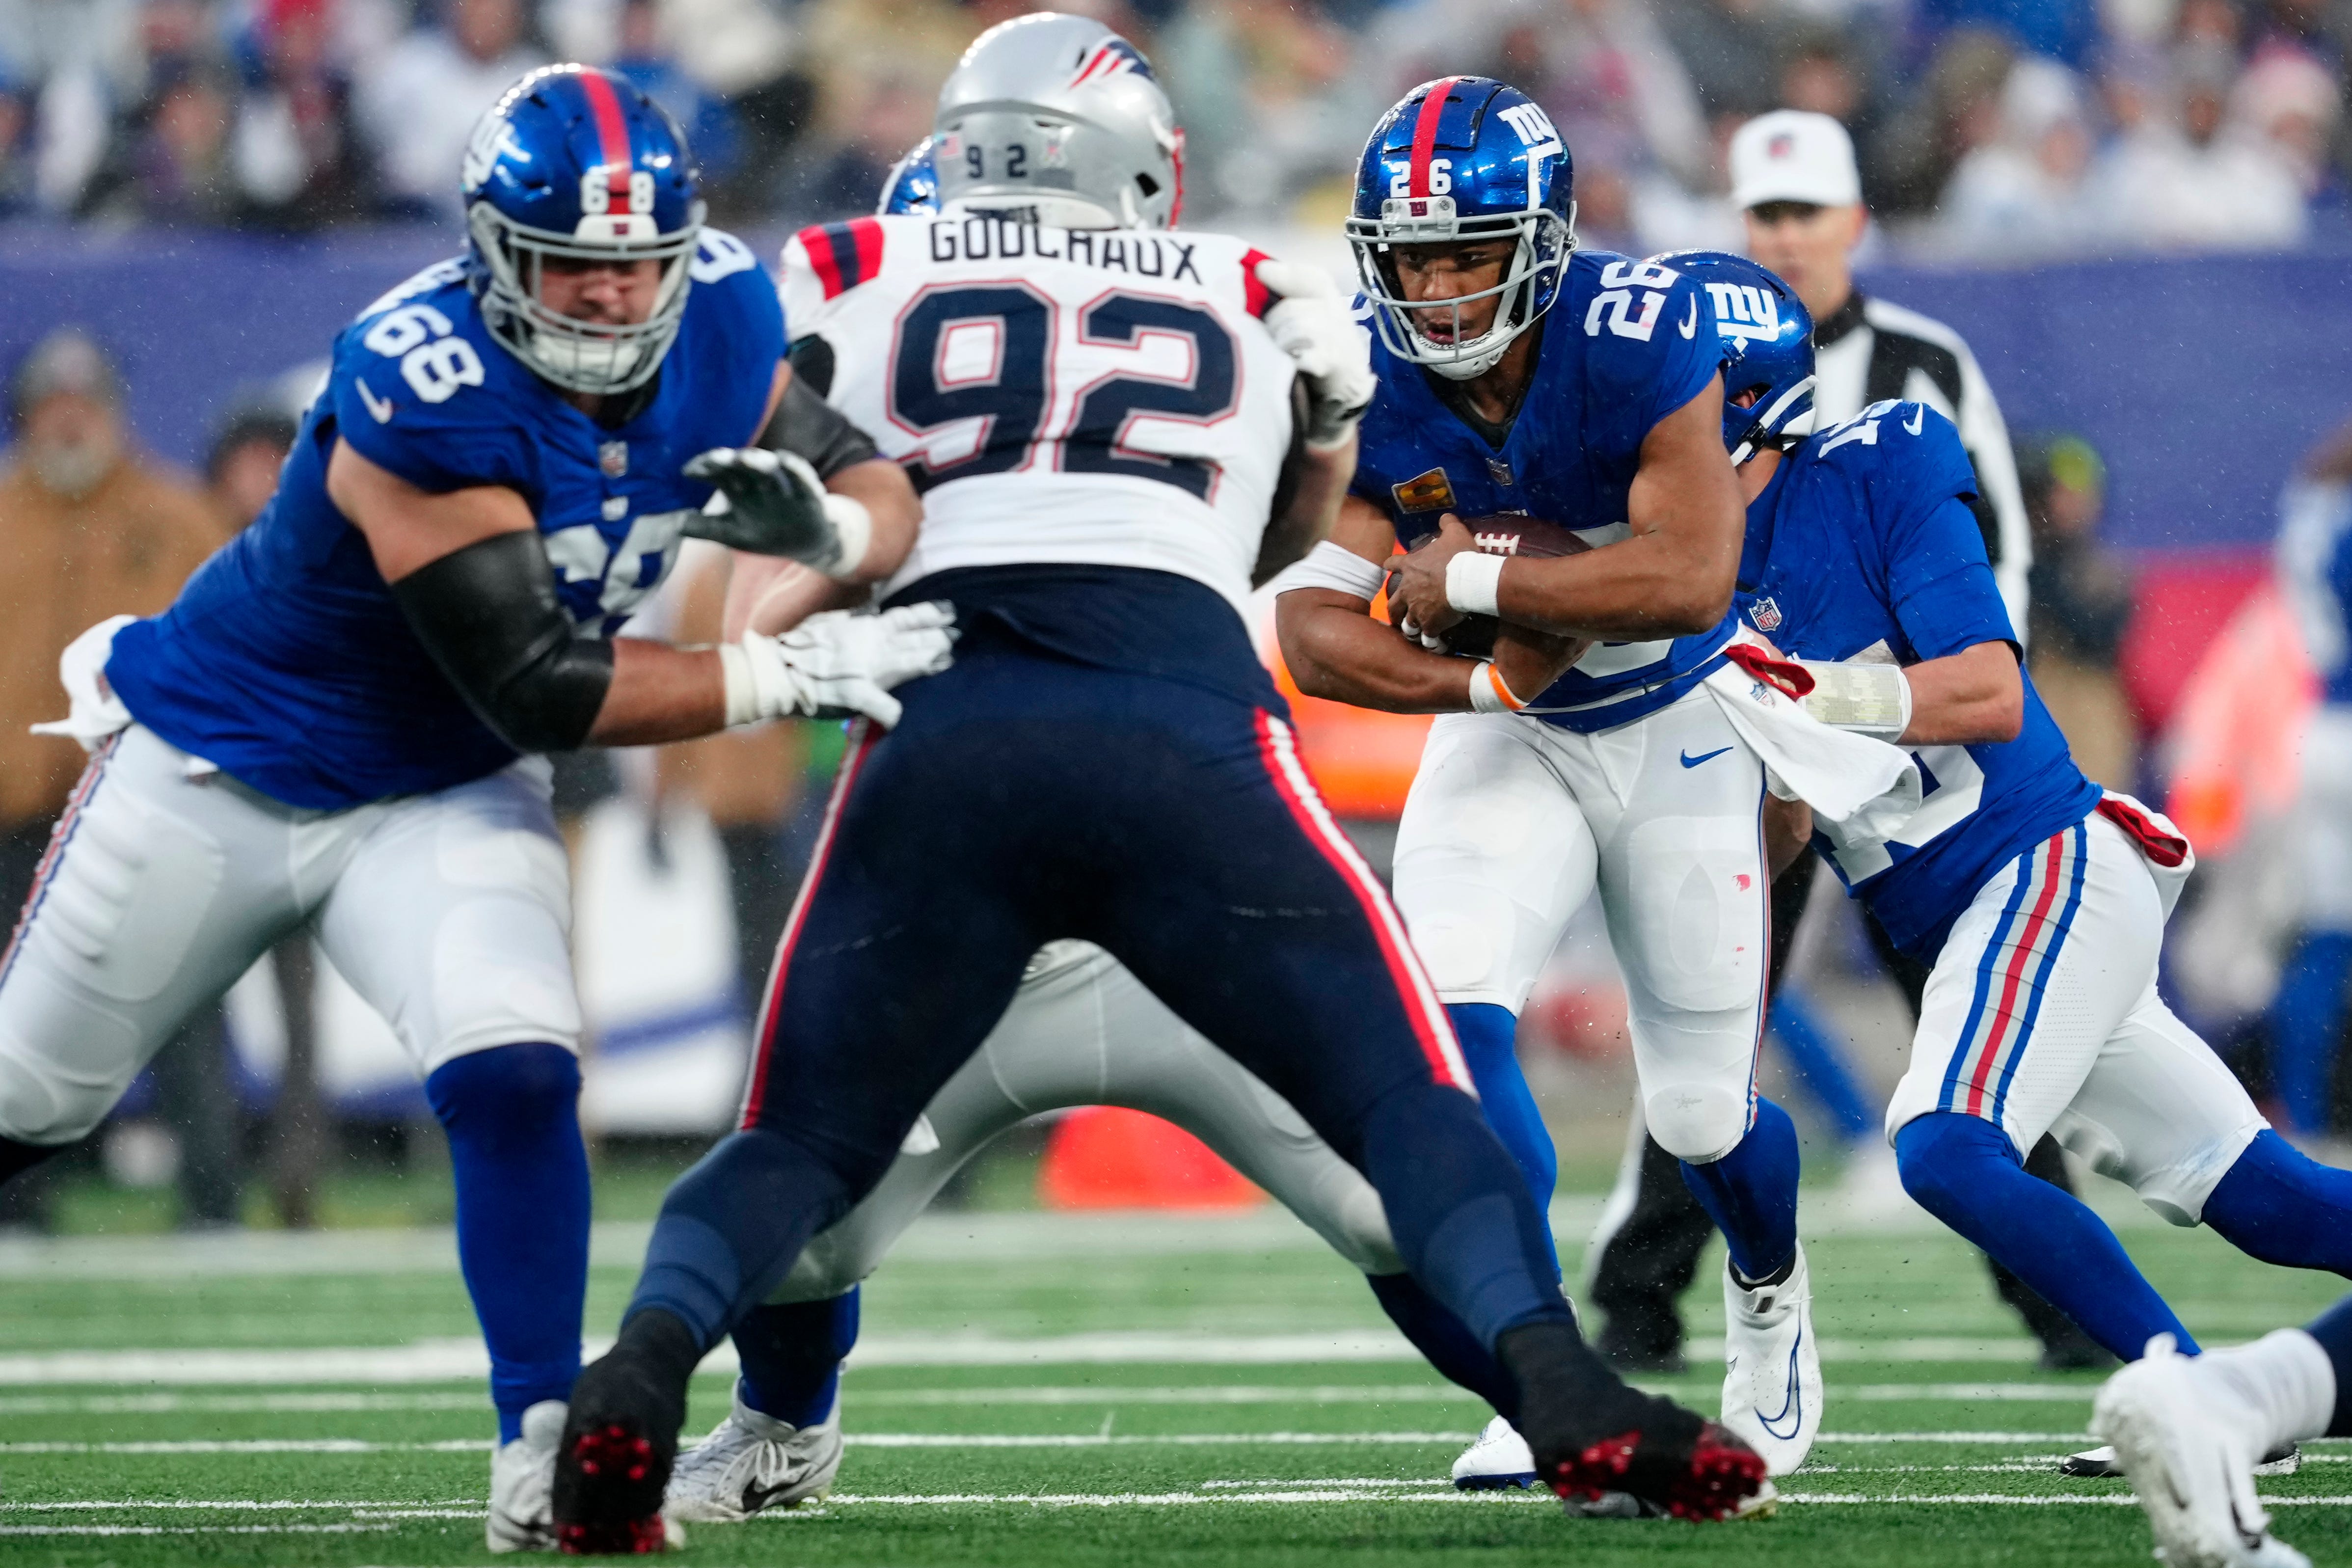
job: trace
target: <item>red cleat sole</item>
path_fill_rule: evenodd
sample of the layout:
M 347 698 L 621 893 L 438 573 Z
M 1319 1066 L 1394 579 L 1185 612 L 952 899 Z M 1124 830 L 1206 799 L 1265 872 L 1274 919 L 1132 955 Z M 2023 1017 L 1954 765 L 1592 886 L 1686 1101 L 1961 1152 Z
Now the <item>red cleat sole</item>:
M 571 1456 L 584 1479 L 615 1488 L 643 1487 L 648 1481 L 655 1465 L 655 1448 L 649 1438 L 615 1421 L 595 1427 L 575 1438 Z M 659 1511 L 656 1493 L 652 1513 L 630 1520 L 558 1523 L 556 1531 L 559 1552 L 572 1555 L 632 1555 L 662 1552 L 668 1545 L 667 1529 Z
M 1658 1461 L 1640 1454 L 1642 1433 L 1629 1432 L 1597 1442 L 1560 1466 L 1551 1489 L 1561 1498 L 1596 1498 L 1604 1492 L 1629 1492 L 1662 1505 L 1674 1517 L 1699 1521 L 1728 1518 L 1763 1486 L 1767 1472 L 1763 1458 L 1729 1436 L 1713 1422 L 1701 1429 L 1690 1458 L 1659 1486 L 1656 1474 L 1637 1475 L 1637 1468 L 1654 1472 Z

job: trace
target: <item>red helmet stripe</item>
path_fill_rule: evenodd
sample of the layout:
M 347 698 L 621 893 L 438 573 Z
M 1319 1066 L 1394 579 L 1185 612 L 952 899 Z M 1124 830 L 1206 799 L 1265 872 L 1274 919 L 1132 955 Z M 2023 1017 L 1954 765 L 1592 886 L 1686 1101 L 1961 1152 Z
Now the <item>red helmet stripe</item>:
M 1430 195 L 1430 165 L 1439 124 L 1445 102 L 1458 78 L 1446 78 L 1433 84 L 1421 105 L 1414 128 L 1410 163 L 1410 195 L 1423 197 Z
M 581 72 L 579 79 L 595 123 L 601 145 L 602 161 L 607 171 L 609 188 L 616 196 L 625 197 L 633 161 L 628 133 L 619 100 L 609 81 L 600 73 L 593 70 Z M 625 201 L 617 210 L 626 212 Z

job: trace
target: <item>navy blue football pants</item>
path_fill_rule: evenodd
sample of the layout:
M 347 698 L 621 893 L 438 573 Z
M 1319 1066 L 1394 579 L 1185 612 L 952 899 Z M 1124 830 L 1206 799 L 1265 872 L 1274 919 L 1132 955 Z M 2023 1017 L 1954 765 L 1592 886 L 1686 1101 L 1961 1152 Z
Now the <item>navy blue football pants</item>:
M 952 669 L 901 689 L 906 715 L 893 733 L 855 726 L 808 877 L 782 937 L 765 1003 L 742 1124 L 670 1191 L 630 1313 L 658 1307 L 685 1321 L 708 1347 L 775 1286 L 803 1247 L 877 1185 L 929 1099 L 976 1048 L 1010 1003 L 1029 957 L 1049 940 L 1076 937 L 1101 944 L 1187 1022 L 1264 1079 L 1381 1193 L 1400 1253 L 1415 1277 L 1486 1344 L 1521 1322 L 1570 1320 L 1551 1267 L 1542 1219 L 1472 1098 L 1453 1034 L 1385 894 L 1334 825 L 1297 760 L 1288 725 L 1277 713 L 1200 684 L 1097 668 L 1045 654 L 984 622 L 967 630 Z

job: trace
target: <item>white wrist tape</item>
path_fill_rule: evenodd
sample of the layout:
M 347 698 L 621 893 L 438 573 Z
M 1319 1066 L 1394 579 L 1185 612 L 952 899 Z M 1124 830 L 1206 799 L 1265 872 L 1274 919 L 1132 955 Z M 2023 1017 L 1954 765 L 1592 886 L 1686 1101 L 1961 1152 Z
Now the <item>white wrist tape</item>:
M 853 581 L 865 561 L 872 541 L 873 524 L 869 509 L 856 498 L 828 490 L 824 494 L 824 510 L 838 538 L 838 554 L 834 563 L 824 571 L 826 575 L 841 581 Z
M 1512 692 L 1497 667 L 1491 661 L 1482 661 L 1474 666 L 1468 677 L 1469 696 L 1472 711 L 1485 713 L 1517 712 L 1526 707 L 1526 701 Z
M 1819 721 L 1893 742 L 1910 726 L 1912 692 L 1901 668 L 1892 664 L 1798 661 L 1814 678 L 1815 688 L 1801 703 Z
M 755 721 L 761 718 L 758 687 L 749 655 L 744 647 L 737 644 L 722 644 L 716 648 L 721 663 L 725 695 L 725 725 L 730 728 Z
M 1500 576 L 1507 557 L 1486 554 L 1474 550 L 1465 550 L 1450 560 L 1446 574 L 1446 595 L 1451 607 L 1464 615 L 1499 616 L 1497 598 Z
M 1331 589 L 1369 602 L 1377 596 L 1385 582 L 1386 569 L 1328 540 L 1318 542 L 1308 554 L 1284 570 L 1270 585 L 1276 595 L 1306 588 Z

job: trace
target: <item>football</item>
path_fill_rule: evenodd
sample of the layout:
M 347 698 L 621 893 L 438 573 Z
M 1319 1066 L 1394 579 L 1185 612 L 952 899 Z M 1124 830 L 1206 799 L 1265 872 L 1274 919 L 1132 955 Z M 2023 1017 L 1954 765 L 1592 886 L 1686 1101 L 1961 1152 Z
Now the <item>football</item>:
M 1520 513 L 1499 513 L 1462 520 L 1482 553 L 1550 558 L 1580 553 L 1592 548 L 1574 532 L 1556 523 Z M 1490 658 L 1502 624 L 1492 616 L 1467 616 L 1443 634 L 1449 652 L 1461 658 Z M 1391 625 L 1402 617 L 1402 608 L 1392 596 L 1389 604 Z

